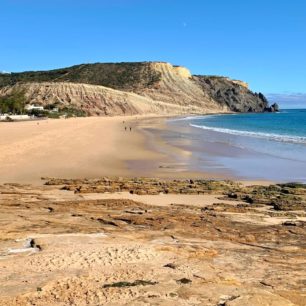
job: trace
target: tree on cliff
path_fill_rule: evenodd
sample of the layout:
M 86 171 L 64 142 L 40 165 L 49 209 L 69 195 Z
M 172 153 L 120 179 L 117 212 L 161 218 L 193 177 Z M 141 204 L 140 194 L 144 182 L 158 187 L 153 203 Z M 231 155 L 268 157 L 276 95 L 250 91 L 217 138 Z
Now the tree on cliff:
M 12 91 L 10 94 L 0 97 L 0 113 L 7 113 L 22 114 L 26 111 L 24 109 L 25 107 L 25 99 L 24 92 L 22 91 Z

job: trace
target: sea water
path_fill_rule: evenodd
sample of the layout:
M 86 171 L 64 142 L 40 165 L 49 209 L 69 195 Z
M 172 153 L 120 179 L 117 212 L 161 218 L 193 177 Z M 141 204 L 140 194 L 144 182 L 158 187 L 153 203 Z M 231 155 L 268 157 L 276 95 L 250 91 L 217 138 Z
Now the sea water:
M 238 135 L 245 136 L 268 139 L 278 141 L 285 142 L 306 144 L 306 109 L 296 109 L 294 110 L 285 110 L 274 113 L 252 113 L 242 114 L 220 115 L 214 115 L 195 118 L 190 120 L 190 125 L 196 127 L 234 135 Z
M 306 182 L 306 109 L 285 110 L 275 113 L 255 113 L 210 115 L 190 117 L 169 121 L 170 125 L 177 127 L 177 137 L 189 140 L 187 145 L 181 142 L 181 146 L 191 151 L 194 156 L 189 166 L 195 170 L 230 173 L 235 177 L 246 179 L 264 179 L 280 181 L 301 181 Z M 180 143 L 173 141 L 176 146 Z

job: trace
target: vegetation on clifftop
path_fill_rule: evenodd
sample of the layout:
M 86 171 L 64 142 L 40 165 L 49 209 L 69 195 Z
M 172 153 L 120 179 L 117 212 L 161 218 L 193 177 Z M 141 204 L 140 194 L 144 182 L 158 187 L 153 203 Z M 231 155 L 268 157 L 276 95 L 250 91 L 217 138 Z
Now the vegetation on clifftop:
M 136 83 L 139 88 L 150 87 L 160 80 L 160 73 L 149 68 L 146 62 L 141 62 L 137 63 L 104 63 L 86 64 L 78 65 L 67 68 L 45 71 L 32 71 L 28 72 L 5 74 L 0 74 L 0 88 L 6 86 L 11 86 L 18 83 L 37 82 L 67 82 L 88 84 L 105 86 L 110 88 L 127 90 L 134 87 Z
M 223 112 L 229 111 L 238 112 L 262 112 L 269 109 L 268 101 L 263 94 L 252 92 L 248 87 L 247 83 L 219 76 L 212 76 L 190 75 L 189 71 L 184 68 L 180 69 L 168 63 L 154 62 L 132 62 L 130 63 L 106 63 L 84 64 L 56 70 L 4 74 L 0 74 L 0 90 L 5 93 L 9 87 L 21 87 L 27 89 L 34 84 L 41 84 L 40 91 L 32 90 L 28 102 L 34 101 L 44 106 L 58 100 L 66 106 L 86 110 L 87 114 L 101 115 L 135 113 L 135 104 L 130 102 L 135 100 L 135 96 L 129 98 L 129 108 L 125 98 L 111 91 L 106 93 L 103 89 L 94 89 L 85 91 L 83 84 L 102 86 L 125 92 L 130 92 L 151 99 L 157 103 L 152 103 L 156 108 L 155 112 L 164 112 L 168 105 L 175 105 L 179 108 L 176 112 L 181 113 L 185 111 L 182 107 L 188 108 L 188 113 Z M 77 91 L 69 89 L 66 83 L 82 85 Z M 61 88 L 57 90 L 49 88 L 50 84 L 41 83 L 61 83 Z M 163 107 L 158 106 L 160 102 L 168 104 Z M 137 102 L 140 110 L 144 104 Z M 183 74 L 184 69 L 187 71 L 187 75 Z
M 25 99 L 24 92 L 15 90 L 12 93 L 5 96 L 0 96 L 0 113 L 4 114 L 5 113 L 24 114 L 25 112 L 24 108 L 25 106 Z

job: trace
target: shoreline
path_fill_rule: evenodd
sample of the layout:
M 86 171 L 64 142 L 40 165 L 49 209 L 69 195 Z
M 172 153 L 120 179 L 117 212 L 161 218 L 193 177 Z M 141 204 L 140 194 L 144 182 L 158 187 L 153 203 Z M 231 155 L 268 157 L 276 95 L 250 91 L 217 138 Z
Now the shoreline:
M 223 172 L 222 173 L 203 171 L 198 171 L 195 169 L 190 169 L 189 165 L 193 152 L 187 148 L 183 148 L 174 145 L 165 139 L 163 134 L 171 133 L 171 129 L 167 123 L 167 120 L 177 118 L 184 117 L 186 116 L 169 116 L 165 117 L 159 117 L 145 118 L 137 123 L 139 131 L 143 136 L 145 140 L 145 145 L 150 151 L 157 152 L 161 157 L 161 158 L 151 161 L 150 160 L 151 166 L 141 161 L 138 161 L 132 165 L 128 162 L 131 170 L 135 171 L 135 168 L 148 169 L 147 172 L 137 173 L 140 174 L 145 174 L 149 177 L 154 177 L 170 179 L 178 178 L 183 179 L 189 178 L 196 179 L 235 179 L 234 177 L 230 177 L 229 173 Z
M 241 178 L 223 169 L 219 171 L 205 171 L 190 168 L 190 161 L 194 158 L 193 153 L 189 148 L 174 146 L 171 142 L 165 141 L 164 136 L 169 134 L 169 126 L 166 121 L 170 118 L 178 119 L 178 116 L 141 116 L 94 117 L 47 120 L 36 122 L 26 122 L 2 123 L 0 131 L 0 183 L 22 183 L 41 184 L 41 177 L 52 177 L 72 179 L 98 178 L 103 176 L 144 177 L 154 177 L 168 179 L 175 179 L 196 178 L 225 180 L 223 179 L 241 180 Z M 249 181 L 264 182 L 265 180 L 246 179 L 242 181 Z M 128 131 L 131 125 L 132 131 Z
M 192 172 L 196 169 L 200 172 L 210 174 L 212 178 L 218 178 L 218 174 L 224 178 L 235 180 L 253 180 L 277 182 L 286 182 L 291 181 L 306 182 L 305 172 L 306 168 L 305 158 L 295 158 L 291 155 L 296 151 L 297 157 L 303 156 L 302 152 L 306 149 L 299 144 L 285 143 L 271 140 L 225 133 L 215 131 L 196 128 L 191 125 L 193 118 L 189 116 L 186 120 L 168 120 L 166 127 L 159 130 L 164 142 L 168 142 L 169 147 L 173 147 L 179 150 L 187 151 L 193 157 L 186 161 L 188 169 Z M 152 127 L 151 132 L 156 133 Z
M 211 137 L 204 147 L 200 147 L 202 153 L 208 155 L 203 159 L 199 159 L 197 155 L 199 148 L 197 148 L 193 139 L 194 134 L 201 135 L 201 131 L 184 125 L 172 126 L 171 122 L 178 122 L 185 121 L 172 116 L 165 118 L 151 118 L 140 121 L 140 132 L 146 136 L 146 146 L 152 150 L 163 154 L 164 158 L 155 161 L 155 167 L 151 169 L 148 176 L 153 177 L 173 179 L 177 178 L 182 179 L 190 178 L 195 179 L 229 180 L 238 181 L 247 184 L 271 184 L 277 182 L 277 180 L 257 177 L 253 178 L 239 175 L 229 168 L 221 166 L 212 160 L 211 156 L 217 155 L 222 152 L 226 152 L 235 158 L 236 151 L 227 146 L 221 149 L 214 143 L 214 135 L 210 135 Z M 142 163 L 138 162 L 138 168 Z M 193 130 L 191 135 L 189 130 Z M 188 114 L 187 118 L 192 117 Z M 193 116 L 198 118 L 198 115 Z
M 266 181 L 231 181 L 226 179 L 206 180 L 213 177 L 210 173 L 192 172 L 188 168 L 188 160 L 195 158 L 188 151 L 165 141 L 165 136 L 172 138 L 163 117 L 135 117 L 106 118 L 96 117 L 47 122 L 43 125 L 18 124 L 11 130 L 0 129 L 0 136 L 8 134 L 15 136 L 0 138 L 0 158 L 11 161 L 6 170 L 11 176 L 12 184 L 0 184 L 0 278 L 0 305 L 56 305 L 85 304 L 91 305 L 118 304 L 142 304 L 223 305 L 225 301 L 237 301 L 237 306 L 270 304 L 303 306 L 304 297 L 302 280 L 305 272 L 301 257 L 305 254 L 304 244 L 306 218 L 305 209 L 306 189 L 304 185 L 292 184 L 276 185 Z M 0 174 L 4 174 L 5 167 L 0 163 Z M 52 174 L 58 178 L 40 178 Z M 12 173 L 17 167 L 21 172 Z M 147 174 L 152 178 L 143 178 Z

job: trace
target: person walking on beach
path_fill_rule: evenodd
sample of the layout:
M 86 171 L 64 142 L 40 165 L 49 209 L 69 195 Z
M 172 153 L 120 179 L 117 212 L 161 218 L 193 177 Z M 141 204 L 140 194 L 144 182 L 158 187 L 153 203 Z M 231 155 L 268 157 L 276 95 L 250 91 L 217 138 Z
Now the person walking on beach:
M 125 130 L 126 132 L 127 128 L 125 125 Z
M 132 127 L 130 127 L 130 133 L 132 131 Z

